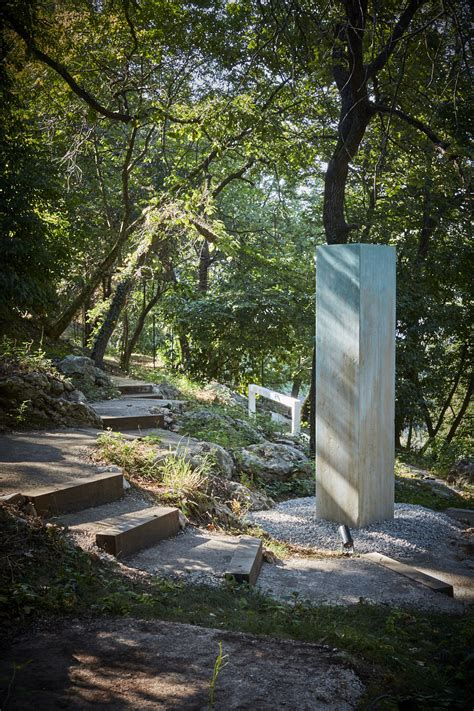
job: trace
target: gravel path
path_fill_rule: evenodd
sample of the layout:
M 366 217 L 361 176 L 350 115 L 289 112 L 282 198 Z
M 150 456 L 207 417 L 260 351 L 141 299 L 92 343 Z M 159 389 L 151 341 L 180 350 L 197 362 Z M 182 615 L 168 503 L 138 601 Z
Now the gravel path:
M 417 505 L 403 504 L 395 504 L 394 520 L 374 523 L 362 529 L 352 529 L 355 553 L 362 553 L 374 551 L 399 558 L 408 557 L 434 550 L 449 539 L 458 535 L 462 526 L 444 514 Z M 277 539 L 295 544 L 314 547 L 320 550 L 340 551 L 341 547 L 337 524 L 316 518 L 315 511 L 316 497 L 306 497 L 282 502 L 271 510 L 254 512 L 247 515 L 249 521 L 260 526 L 267 532 Z

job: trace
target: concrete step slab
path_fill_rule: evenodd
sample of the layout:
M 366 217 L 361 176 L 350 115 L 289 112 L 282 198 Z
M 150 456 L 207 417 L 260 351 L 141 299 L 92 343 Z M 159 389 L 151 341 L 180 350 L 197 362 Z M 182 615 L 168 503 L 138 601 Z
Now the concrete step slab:
M 251 585 L 255 585 L 263 562 L 263 546 L 261 540 L 257 538 L 249 536 L 242 536 L 230 562 L 228 570 L 224 573 L 226 578 L 233 578 L 236 582 L 241 583 L 245 582 Z
M 159 408 L 166 407 L 176 410 L 180 410 L 186 403 L 186 401 L 180 400 L 164 399 L 156 400 L 150 397 L 140 396 L 132 397 L 129 396 L 117 399 L 93 402 L 92 406 L 95 412 L 101 416 L 124 416 L 153 414 Z
M 474 510 L 468 509 L 454 508 L 450 507 L 443 512 L 450 517 L 470 526 L 474 526 Z
M 152 384 L 135 384 L 125 385 L 126 384 L 118 386 L 119 391 L 124 395 L 139 394 L 148 394 L 153 392 L 153 388 Z
M 454 597 L 453 587 L 448 583 L 420 571 L 414 567 L 376 552 L 364 554 L 360 557 L 383 566 L 428 588 L 434 592 L 442 593 L 450 597 Z
M 121 471 L 98 474 L 85 478 L 69 481 L 63 484 L 41 489 L 25 490 L 21 493 L 30 500 L 39 515 L 67 513 L 104 504 L 121 498 L 124 492 L 123 485 L 123 476 Z
M 124 416 L 103 416 L 101 417 L 104 429 L 111 429 L 120 432 L 131 430 L 140 430 L 146 428 L 161 428 L 164 424 L 164 416 L 156 414 L 148 414 L 144 415 Z
M 115 556 L 125 556 L 153 545 L 159 541 L 176 535 L 180 530 L 178 509 L 164 506 L 156 506 L 138 511 L 128 513 L 118 517 L 107 519 L 101 522 L 102 530 L 96 534 L 96 542 L 98 547 Z
M 128 399 L 144 399 L 159 400 L 163 400 L 163 396 L 159 393 L 149 392 L 143 393 L 126 393 L 122 394 Z
M 124 394 L 143 393 L 153 393 L 153 384 L 136 379 L 120 376 L 113 376 L 112 374 L 111 379 L 115 387 Z

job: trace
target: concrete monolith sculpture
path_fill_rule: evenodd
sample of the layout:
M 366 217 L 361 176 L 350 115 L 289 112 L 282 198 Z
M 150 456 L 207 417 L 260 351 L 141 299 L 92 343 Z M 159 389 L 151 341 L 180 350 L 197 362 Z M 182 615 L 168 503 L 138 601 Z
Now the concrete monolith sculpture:
M 316 511 L 318 517 L 353 527 L 362 527 L 374 522 L 393 518 L 394 506 L 394 391 L 395 369 L 395 248 L 368 244 L 324 245 L 317 249 L 316 336 Z

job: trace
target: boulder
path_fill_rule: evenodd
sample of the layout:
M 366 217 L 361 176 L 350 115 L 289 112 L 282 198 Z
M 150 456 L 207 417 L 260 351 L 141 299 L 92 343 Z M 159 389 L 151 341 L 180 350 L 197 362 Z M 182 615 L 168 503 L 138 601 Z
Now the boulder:
M 221 428 L 227 425 L 233 425 L 233 420 L 230 416 L 202 408 L 191 412 L 187 412 L 184 417 L 184 422 L 189 423 L 194 427 L 206 427 Z
M 221 446 L 213 443 L 205 442 L 200 442 L 190 446 L 188 457 L 193 467 L 199 466 L 202 462 L 206 460 L 210 461 L 213 471 L 226 479 L 230 479 L 233 475 L 235 470 L 234 462 L 230 454 Z
M 166 381 L 157 384 L 153 384 L 153 392 L 158 395 L 165 399 L 182 399 L 183 396 L 180 390 L 176 386 Z
M 231 437 L 238 433 L 243 439 L 243 441 L 252 444 L 263 442 L 264 438 L 260 432 L 244 419 L 233 417 L 227 414 L 217 412 L 203 408 L 185 413 L 182 422 L 183 430 L 196 437 L 206 437 L 206 432 L 213 431 L 223 434 L 228 433 Z
M 457 461 L 452 467 L 447 477 L 447 482 L 459 486 L 474 485 L 474 460 L 468 458 L 464 458 Z
M 74 388 L 80 391 L 87 400 L 102 400 L 117 397 L 120 395 L 119 391 L 115 388 L 109 375 L 100 369 L 96 367 L 93 360 L 85 356 L 68 355 L 61 361 L 57 365 L 58 370 L 69 378 Z
M 92 374 L 95 369 L 95 365 L 93 360 L 84 356 L 68 355 L 58 364 L 58 368 L 64 375 L 79 375 Z
M 243 408 L 247 408 L 247 399 L 229 388 L 229 387 L 215 381 L 212 381 L 203 388 L 202 393 L 208 401 L 230 406 L 239 406 Z
M 263 492 L 253 490 L 238 482 L 230 481 L 228 484 L 228 489 L 230 496 L 240 502 L 244 506 L 247 511 L 267 510 L 273 507 L 275 503 L 268 495 Z
M 306 478 L 310 476 L 312 472 L 311 462 L 300 450 L 290 445 L 266 442 L 240 449 L 236 455 L 241 471 L 258 476 L 265 481 L 286 481 L 296 477 Z

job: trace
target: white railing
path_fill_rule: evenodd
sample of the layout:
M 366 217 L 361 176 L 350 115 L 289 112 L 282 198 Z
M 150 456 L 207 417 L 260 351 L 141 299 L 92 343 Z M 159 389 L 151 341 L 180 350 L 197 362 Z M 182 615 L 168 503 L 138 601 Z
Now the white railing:
M 296 436 L 300 433 L 301 415 L 301 409 L 302 405 L 301 401 L 296 398 L 278 393 L 267 388 L 253 384 L 248 385 L 248 409 L 249 415 L 256 415 L 256 396 L 257 394 L 268 399 L 279 403 L 291 409 L 291 419 L 292 423 L 291 430 L 291 434 Z

